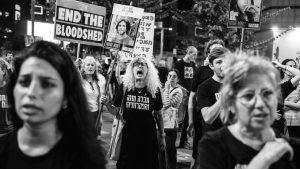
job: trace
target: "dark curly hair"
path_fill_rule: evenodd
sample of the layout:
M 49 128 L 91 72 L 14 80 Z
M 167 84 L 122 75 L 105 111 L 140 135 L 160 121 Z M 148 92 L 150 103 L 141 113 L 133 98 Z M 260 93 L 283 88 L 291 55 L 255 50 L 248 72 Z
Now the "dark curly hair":
M 126 26 L 126 34 L 129 34 L 129 32 L 131 28 L 131 26 L 129 21 L 125 19 L 121 19 L 117 24 L 116 26 L 116 30 L 118 30 L 119 25 L 121 22 L 125 22 Z

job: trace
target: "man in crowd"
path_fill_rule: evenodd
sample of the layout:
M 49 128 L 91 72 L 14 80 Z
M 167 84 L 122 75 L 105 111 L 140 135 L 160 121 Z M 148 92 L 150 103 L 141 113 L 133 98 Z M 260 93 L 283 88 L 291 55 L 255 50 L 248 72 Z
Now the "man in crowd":
M 181 73 L 180 77 L 179 84 L 180 85 L 186 89 L 188 93 L 185 99 L 184 97 L 181 105 L 182 106 L 181 110 L 185 111 L 183 112 L 178 112 L 184 114 L 184 118 L 182 126 L 182 131 L 179 146 L 177 147 L 182 148 L 188 148 L 190 147 L 187 141 L 187 136 L 188 118 L 188 114 L 187 110 L 189 93 L 193 76 L 194 75 L 195 63 L 194 63 L 198 52 L 197 48 L 193 46 L 189 46 L 186 51 L 186 54 L 183 59 L 179 60 L 176 62 L 174 67 Z
M 166 66 L 166 61 L 164 60 L 159 60 L 157 69 L 158 71 L 159 77 L 163 87 L 164 87 L 166 80 L 167 82 L 168 68 Z
M 203 124 L 203 133 L 216 130 L 222 127 L 223 125 L 220 118 L 220 114 L 222 110 L 220 95 L 219 91 L 221 87 L 224 75 L 223 71 L 224 67 L 223 59 L 227 52 L 227 49 L 223 47 L 214 47 L 209 55 L 209 65 L 212 70 L 213 70 L 214 74 L 213 76 L 202 83 L 198 86 L 197 95 L 197 110 L 199 113 L 200 111 L 203 118 L 204 123 Z
M 198 86 L 196 97 L 197 103 L 197 114 L 201 114 L 199 115 L 202 116 L 202 134 L 208 131 L 213 131 L 222 128 L 223 124 L 220 118 L 220 114 L 222 110 L 221 99 L 219 91 L 223 82 L 224 74 L 223 75 L 224 65 L 223 60 L 228 50 L 223 47 L 214 47 L 211 51 L 208 56 L 209 66 L 213 71 L 213 76 L 206 80 Z M 198 155 L 197 149 L 198 145 L 196 146 L 194 145 L 196 149 L 194 149 L 193 154 L 193 158 Z M 198 165 L 194 163 L 194 167 Z M 194 126 L 198 129 L 199 127 Z M 194 141 L 197 143 L 199 141 Z
M 12 65 L 14 57 L 12 52 L 7 52 L 5 58 L 4 58 L 6 62 L 7 66 L 7 67 L 9 74 L 12 73 L 13 69 L 13 63 Z
M 196 94 L 199 83 L 200 84 L 209 78 L 213 76 L 214 72 L 212 70 L 209 66 L 208 61 L 208 57 L 207 57 L 205 65 L 198 67 L 195 71 L 195 73 L 192 82 L 188 105 L 189 121 L 189 125 L 187 131 L 189 136 L 193 136 L 193 155 L 192 153 L 193 160 L 191 164 L 192 169 L 193 168 L 195 159 L 197 159 L 198 153 L 197 154 L 198 141 L 201 139 L 202 135 L 202 119 L 203 119 L 200 113 L 201 112 L 197 113 L 196 106 Z M 206 51 L 206 56 L 207 56 L 211 53 L 212 49 L 216 47 L 222 47 L 224 46 L 224 42 L 219 39 L 215 39 L 217 40 L 212 40 L 207 43 L 205 51 Z M 193 127 L 195 131 L 192 135 L 193 132 Z

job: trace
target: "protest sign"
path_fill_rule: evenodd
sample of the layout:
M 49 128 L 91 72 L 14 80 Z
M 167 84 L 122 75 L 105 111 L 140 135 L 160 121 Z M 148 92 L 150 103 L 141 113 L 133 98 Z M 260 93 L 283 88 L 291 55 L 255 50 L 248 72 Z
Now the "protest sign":
M 57 0 L 55 26 L 55 33 L 54 37 L 60 40 L 74 42 L 83 44 L 99 46 L 103 46 L 104 30 L 105 22 L 106 8 L 99 6 L 94 5 L 72 0 Z
M 261 0 L 250 0 L 252 1 L 246 0 L 230 0 L 229 9 L 229 14 L 228 27 L 252 29 L 258 29 L 260 26 L 261 10 L 262 4 Z
M 155 15 L 154 13 L 144 13 L 141 21 L 136 42 L 133 53 L 135 57 L 140 56 L 146 57 L 149 59 L 151 59 L 153 55 L 153 49 L 154 33 Z
M 34 36 L 34 37 L 30 35 L 24 35 L 25 45 L 26 47 L 31 45 L 33 43 L 37 41 L 39 41 L 43 40 L 43 37 L 38 36 Z
M 132 54 L 135 43 L 136 38 L 138 31 L 139 26 L 143 13 L 144 9 L 131 6 L 116 4 L 114 4 L 111 18 L 108 31 L 106 38 L 105 45 L 103 45 L 107 48 L 114 49 L 130 53 Z

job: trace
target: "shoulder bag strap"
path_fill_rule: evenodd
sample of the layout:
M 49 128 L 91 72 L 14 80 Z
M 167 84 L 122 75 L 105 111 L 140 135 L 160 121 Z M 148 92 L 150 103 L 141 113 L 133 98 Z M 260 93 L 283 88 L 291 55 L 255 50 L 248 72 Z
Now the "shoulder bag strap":
M 175 87 L 168 93 L 170 93 L 179 87 Z
M 98 104 L 98 111 L 100 111 L 100 97 L 101 93 L 100 92 L 100 88 L 99 83 L 98 85 L 99 80 L 94 82 L 96 82 L 96 84 L 98 91 L 98 98 L 97 96 Z

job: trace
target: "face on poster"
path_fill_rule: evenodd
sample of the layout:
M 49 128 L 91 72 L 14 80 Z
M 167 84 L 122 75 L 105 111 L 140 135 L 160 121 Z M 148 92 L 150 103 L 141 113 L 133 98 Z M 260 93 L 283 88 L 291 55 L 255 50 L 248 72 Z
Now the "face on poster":
M 111 19 L 110 24 L 106 38 L 105 47 L 109 48 L 114 49 L 120 50 L 125 52 L 132 53 L 135 43 L 138 31 L 139 26 L 143 13 L 144 9 L 131 6 L 122 5 L 118 4 L 114 4 L 112 15 Z
M 262 0 L 231 0 L 229 6 L 229 16 L 228 27 L 238 27 L 252 29 L 250 28 L 255 29 L 260 27 L 261 9 L 262 4 Z

